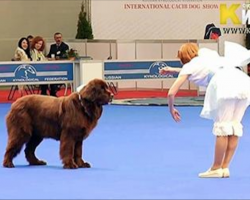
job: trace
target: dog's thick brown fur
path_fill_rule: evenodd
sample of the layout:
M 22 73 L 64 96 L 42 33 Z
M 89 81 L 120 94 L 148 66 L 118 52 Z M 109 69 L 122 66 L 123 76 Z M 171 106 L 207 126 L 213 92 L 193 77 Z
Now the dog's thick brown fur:
M 112 98 L 112 94 L 108 88 L 107 84 L 102 79 L 94 79 L 87 84 L 81 91 L 73 93 L 70 96 L 57 98 L 48 96 L 36 95 L 29 95 L 21 98 L 12 104 L 10 112 L 7 115 L 6 119 L 8 135 L 8 142 L 2 166 L 10 168 L 14 167 L 13 160 L 21 150 L 24 144 L 26 144 L 25 153 L 26 158 L 30 165 L 46 165 L 46 162 L 38 159 L 35 155 L 35 148 L 41 143 L 44 138 L 52 138 L 60 141 L 60 155 L 64 167 L 69 169 L 89 167 L 91 165 L 82 159 L 82 148 L 83 140 L 87 138 L 92 130 L 97 124 L 97 122 L 102 113 L 102 106 L 110 102 Z

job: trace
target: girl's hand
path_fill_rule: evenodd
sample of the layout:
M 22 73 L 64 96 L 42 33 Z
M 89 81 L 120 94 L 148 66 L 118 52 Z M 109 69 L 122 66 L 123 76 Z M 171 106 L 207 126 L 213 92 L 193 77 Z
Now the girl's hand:
M 170 74 L 175 73 L 175 69 L 172 67 L 167 67 L 169 66 L 159 69 L 159 73 L 162 75 L 166 74 Z
M 170 112 L 172 116 L 173 119 L 177 122 L 178 122 L 182 119 L 181 118 L 179 111 L 176 109 L 174 108 L 170 110 Z

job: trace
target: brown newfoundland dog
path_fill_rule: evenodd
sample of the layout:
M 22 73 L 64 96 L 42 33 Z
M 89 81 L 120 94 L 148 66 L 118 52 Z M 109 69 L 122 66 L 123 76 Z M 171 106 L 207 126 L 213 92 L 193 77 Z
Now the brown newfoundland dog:
M 21 150 L 24 144 L 26 144 L 25 153 L 26 158 L 30 165 L 46 165 L 46 162 L 38 159 L 35 155 L 36 147 L 41 143 L 44 138 L 52 138 L 56 140 L 60 140 L 60 156 L 65 169 L 85 168 L 89 168 L 90 164 L 86 162 L 82 159 L 82 150 L 83 140 L 87 138 L 92 130 L 97 124 L 98 119 L 101 117 L 102 111 L 102 106 L 111 101 L 113 96 L 109 89 L 107 83 L 100 79 L 94 79 L 78 92 L 73 93 L 67 97 L 62 97 L 58 98 L 54 97 L 38 95 L 29 95 L 21 98 L 12 104 L 10 112 L 7 115 L 6 119 L 8 135 L 8 143 L 4 157 L 3 166 L 10 168 L 14 167 L 13 160 Z

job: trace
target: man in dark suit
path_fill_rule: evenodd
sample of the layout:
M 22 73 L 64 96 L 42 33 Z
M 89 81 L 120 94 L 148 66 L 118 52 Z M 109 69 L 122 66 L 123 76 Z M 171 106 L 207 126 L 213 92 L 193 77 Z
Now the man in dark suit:
M 56 43 L 51 45 L 50 48 L 49 54 L 46 56 L 52 59 L 50 60 L 54 60 L 67 59 L 66 52 L 68 49 L 69 51 L 69 46 L 65 43 L 63 41 L 62 34 L 58 32 L 54 34 L 54 39 Z M 58 84 L 50 84 L 50 95 L 55 97 L 58 90 L 59 86 Z
M 58 60 L 61 59 L 65 59 L 67 58 L 66 55 L 65 56 L 67 50 L 69 50 L 69 46 L 65 43 L 62 40 L 62 34 L 58 32 L 54 34 L 54 39 L 56 43 L 51 45 L 50 48 L 50 50 L 48 56 L 50 58 L 54 58 Z

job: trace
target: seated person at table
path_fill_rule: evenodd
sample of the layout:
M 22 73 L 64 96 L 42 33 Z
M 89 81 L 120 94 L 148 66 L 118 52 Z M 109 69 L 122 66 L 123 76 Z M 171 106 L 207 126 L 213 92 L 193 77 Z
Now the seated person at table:
M 63 41 L 62 34 L 58 32 L 54 34 L 54 37 L 55 43 L 50 46 L 50 50 L 48 55 L 47 56 L 49 59 L 50 57 L 52 61 L 53 60 L 67 59 L 66 52 L 68 49 L 69 51 L 69 46 L 65 43 Z M 51 90 L 55 91 L 55 95 L 53 96 L 56 96 L 56 92 L 59 90 L 60 90 L 60 85 L 56 84 L 50 84 Z
M 14 60 L 17 61 L 31 61 L 30 48 L 29 44 L 28 39 L 23 37 L 19 40 L 17 49 L 15 51 Z
M 62 34 L 58 32 L 54 34 L 54 36 L 55 44 L 53 44 L 50 46 L 50 50 L 48 55 L 46 56 L 49 58 L 55 58 L 56 60 L 63 59 L 67 59 L 66 55 L 66 51 L 69 50 L 69 46 L 65 43 L 63 42 L 62 38 Z
M 31 56 L 33 61 L 46 61 L 48 60 L 45 56 L 43 52 L 45 47 L 45 42 L 43 38 L 39 36 L 38 36 L 34 38 L 31 45 Z
M 15 51 L 14 60 L 17 61 L 31 61 L 30 48 L 29 43 L 27 38 L 24 37 L 19 40 L 17 49 Z M 19 84 L 18 88 L 20 95 L 23 96 L 23 93 L 24 87 L 20 85 Z
M 31 47 L 31 56 L 33 61 L 46 61 L 48 60 L 45 56 L 43 52 L 45 47 L 45 42 L 43 38 L 39 36 L 38 36 L 33 39 Z M 49 86 L 47 85 L 40 85 L 41 90 L 41 94 L 43 95 L 47 95 L 47 91 L 49 88 Z M 50 91 L 50 95 L 52 96 L 56 96 L 56 94 L 55 89 L 54 91 L 53 88 Z
M 30 45 L 30 47 L 34 38 L 32 35 L 28 35 L 27 38 L 29 42 Z

